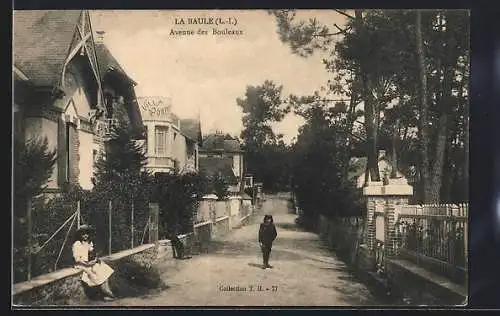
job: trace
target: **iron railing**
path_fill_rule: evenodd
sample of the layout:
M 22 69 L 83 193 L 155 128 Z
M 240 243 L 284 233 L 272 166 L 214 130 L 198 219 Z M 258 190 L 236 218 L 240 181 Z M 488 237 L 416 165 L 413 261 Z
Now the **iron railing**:
M 380 240 L 376 240 L 374 246 L 375 264 L 374 269 L 376 273 L 381 275 L 385 275 L 385 251 L 384 242 Z
M 447 204 L 443 205 L 404 205 L 400 209 L 396 223 L 396 254 L 410 259 L 421 265 L 425 265 L 432 269 L 440 270 L 438 272 L 446 274 L 453 277 L 458 275 L 462 280 L 465 275 L 467 268 L 467 232 L 468 204 L 451 205 Z

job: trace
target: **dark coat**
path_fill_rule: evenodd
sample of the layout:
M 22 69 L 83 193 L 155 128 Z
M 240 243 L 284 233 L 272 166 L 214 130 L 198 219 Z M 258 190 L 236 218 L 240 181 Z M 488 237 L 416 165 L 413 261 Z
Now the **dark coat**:
M 273 241 L 275 240 L 277 236 L 277 232 L 275 227 L 273 223 L 267 224 L 261 223 L 259 231 L 259 243 L 261 243 L 265 245 L 272 245 Z

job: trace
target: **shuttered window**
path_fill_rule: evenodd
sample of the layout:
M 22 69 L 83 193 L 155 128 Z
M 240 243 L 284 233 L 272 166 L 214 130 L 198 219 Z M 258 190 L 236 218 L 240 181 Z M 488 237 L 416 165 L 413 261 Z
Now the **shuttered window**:
M 66 159 L 66 167 L 65 180 L 66 182 L 70 182 L 71 176 L 71 172 L 72 150 L 72 138 L 73 138 L 71 126 L 69 123 L 66 123 L 66 131 L 65 129 L 66 137 L 65 135 L 66 143 L 65 149 L 66 151 L 65 155 Z
M 167 139 L 168 133 L 168 128 L 166 127 L 160 126 L 156 126 L 155 129 L 155 154 L 158 155 L 166 155 L 167 151 L 167 147 L 168 137 Z
M 76 162 L 73 161 L 73 141 L 75 138 L 76 129 L 76 125 L 65 121 L 61 118 L 58 118 L 58 149 L 57 153 L 58 157 L 57 161 L 58 173 L 58 186 L 62 187 L 61 186 L 71 181 L 72 173 L 72 164 Z M 76 170 L 74 176 L 77 177 L 78 175 Z
M 67 167 L 67 162 L 68 160 L 66 156 L 67 152 L 66 146 L 67 146 L 66 122 L 60 116 L 58 119 L 58 144 L 57 157 L 58 179 L 58 186 L 60 187 L 66 183 Z

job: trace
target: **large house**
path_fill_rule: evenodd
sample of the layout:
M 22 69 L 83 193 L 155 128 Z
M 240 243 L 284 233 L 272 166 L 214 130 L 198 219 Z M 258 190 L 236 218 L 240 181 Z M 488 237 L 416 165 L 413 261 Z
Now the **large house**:
M 243 181 L 244 165 L 243 156 L 244 152 L 241 148 L 239 141 L 221 132 L 214 133 L 206 136 L 203 141 L 203 145 L 199 152 L 200 158 L 200 169 L 210 176 L 216 175 L 221 176 L 229 183 L 229 191 L 235 193 L 241 192 L 242 188 L 241 185 Z
M 161 172 L 169 173 L 177 169 L 180 173 L 187 172 L 198 172 L 198 150 L 199 145 L 202 141 L 201 130 L 201 126 L 199 120 L 193 119 L 181 119 L 171 111 L 171 99 L 163 97 L 139 97 L 137 99 L 146 131 L 147 139 L 144 147 L 147 158 L 147 169 L 154 173 Z
M 121 120 L 138 131 L 137 136 L 141 138 L 142 121 L 134 99 L 134 82 L 125 73 L 103 44 L 96 45 L 88 10 L 37 10 L 35 11 L 13 11 L 13 97 L 14 137 L 26 140 L 31 138 L 46 137 L 51 149 L 56 149 L 58 159 L 47 185 L 49 191 L 56 191 L 66 184 L 79 184 L 85 189 L 91 189 L 95 160 L 105 149 L 105 144 L 109 137 L 109 126 Z
M 360 189 L 365 185 L 367 157 L 354 157 L 350 159 L 350 171 L 348 175 L 348 178 L 356 183 L 356 187 Z M 387 177 L 390 177 L 392 170 L 392 166 L 393 164 L 391 158 L 387 156 L 385 150 L 379 150 L 378 157 L 378 165 L 380 176 L 382 180 Z M 396 178 L 403 178 L 406 176 L 400 171 L 396 169 Z M 368 175 L 368 181 L 372 181 L 370 175 Z

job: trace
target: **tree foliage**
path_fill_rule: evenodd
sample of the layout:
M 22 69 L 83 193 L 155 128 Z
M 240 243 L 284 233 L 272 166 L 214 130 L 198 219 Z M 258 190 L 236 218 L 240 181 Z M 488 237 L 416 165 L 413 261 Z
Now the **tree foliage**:
M 109 228 L 109 209 L 111 208 L 112 237 L 112 252 L 130 248 L 132 237 L 135 245 L 140 244 L 144 229 L 148 221 L 149 213 L 149 206 L 154 188 L 152 175 L 144 169 L 146 158 L 142 148 L 135 140 L 133 132 L 124 125 L 119 125 L 112 130 L 111 138 L 105 145 L 105 153 L 96 160 L 93 182 L 94 186 L 91 193 L 82 195 L 82 214 L 90 224 L 95 225 L 100 248 L 103 253 L 109 252 L 108 246 Z M 134 211 L 134 236 L 131 235 L 132 213 Z
M 469 13 L 464 10 L 356 10 L 352 12 L 336 11 L 347 18 L 343 26 L 326 26 L 313 19 L 306 21 L 296 20 L 294 11 L 284 10 L 270 12 L 275 16 L 281 40 L 289 45 L 293 53 L 307 57 L 317 50 L 329 52 L 330 58 L 324 61 L 326 67 L 332 74 L 332 79 L 327 86 L 329 92 L 349 99 L 347 109 L 337 113 L 345 116 L 353 112 L 352 107 L 363 103 L 362 115 L 365 139 L 362 144 L 373 179 L 377 179 L 375 159 L 379 148 L 396 149 L 398 166 L 407 174 L 414 174 L 418 191 L 425 202 L 460 200 L 467 199 L 468 165 L 468 97 L 467 93 L 469 40 Z M 352 115 L 338 130 L 353 134 L 356 115 Z M 300 101 L 302 109 L 312 106 L 309 99 Z M 417 29 L 417 15 L 421 21 Z M 421 78 L 421 73 L 425 74 L 425 83 Z M 426 91 L 425 96 L 421 96 L 421 91 Z M 421 50 L 417 45 L 420 40 Z
M 294 188 L 299 205 L 304 211 L 306 216 L 313 217 L 318 214 L 322 214 L 333 217 L 338 216 L 357 216 L 361 214 L 359 194 L 353 183 L 345 177 L 344 173 L 348 168 L 343 158 L 345 148 L 342 144 L 343 135 L 336 133 L 334 123 L 327 117 L 323 116 L 323 111 L 319 106 L 310 110 L 310 118 L 300 130 L 297 141 L 294 145 L 293 182 Z
M 48 146 L 48 142 L 47 138 L 40 139 L 34 138 L 26 140 L 15 138 L 13 147 L 14 151 L 14 191 L 15 203 L 20 205 L 21 211 L 24 210 L 27 199 L 31 198 L 37 195 L 41 192 L 52 175 L 56 160 L 56 150 L 50 150 Z M 24 216 L 22 214 L 17 215 Z
M 14 155 L 13 196 L 14 197 L 13 220 L 14 227 L 13 246 L 14 278 L 15 282 L 24 281 L 27 275 L 27 257 L 34 253 L 36 242 L 36 233 L 33 243 L 28 245 L 27 208 L 27 201 L 31 200 L 41 192 L 50 178 L 53 172 L 53 168 L 56 162 L 56 151 L 49 148 L 47 139 L 32 138 L 27 140 L 15 138 L 13 146 Z M 48 218 L 47 214 L 41 214 L 38 212 L 33 212 L 34 222 L 39 218 Z M 36 275 L 40 270 L 35 263 L 31 273 Z M 36 209 L 36 201 L 31 209 Z
M 202 175 L 195 173 L 189 173 L 181 174 L 177 172 L 166 173 L 156 177 L 155 185 L 156 189 L 154 199 L 159 203 L 161 228 L 160 235 L 164 237 L 164 233 L 169 229 L 177 229 L 179 233 L 186 233 L 192 231 L 193 217 L 198 209 L 198 200 L 202 197 L 205 185 Z
M 252 174 L 255 180 L 263 182 L 265 190 L 277 190 L 285 185 L 289 183 L 287 167 L 289 168 L 287 153 L 289 149 L 284 143 L 282 139 L 283 135 L 275 134 L 272 127 L 273 123 L 280 122 L 291 109 L 289 105 L 283 102 L 281 97 L 282 87 L 271 81 L 267 80 L 261 85 L 255 86 L 248 86 L 245 93 L 245 97 L 236 99 L 237 104 L 243 111 L 243 129 L 241 136 L 244 145 L 246 173 Z

